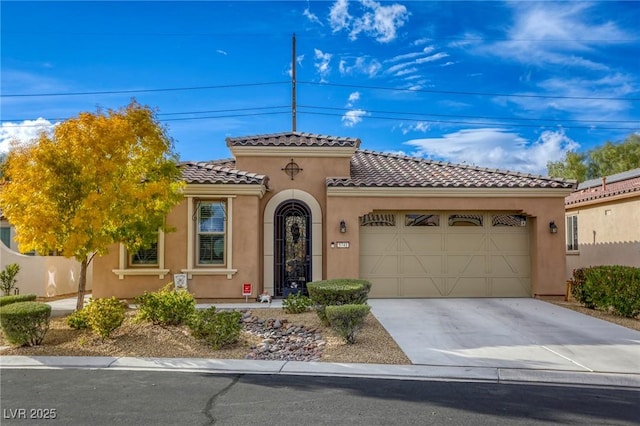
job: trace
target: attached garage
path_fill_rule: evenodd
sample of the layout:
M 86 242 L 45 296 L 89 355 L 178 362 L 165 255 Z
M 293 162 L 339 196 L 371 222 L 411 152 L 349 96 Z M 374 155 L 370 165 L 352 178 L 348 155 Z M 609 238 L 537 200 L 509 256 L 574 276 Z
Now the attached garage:
M 526 216 L 517 213 L 462 211 L 436 211 L 432 212 L 379 212 L 366 215 L 360 218 L 360 269 L 362 277 L 373 282 L 370 297 L 532 297 L 531 282 L 530 230 Z

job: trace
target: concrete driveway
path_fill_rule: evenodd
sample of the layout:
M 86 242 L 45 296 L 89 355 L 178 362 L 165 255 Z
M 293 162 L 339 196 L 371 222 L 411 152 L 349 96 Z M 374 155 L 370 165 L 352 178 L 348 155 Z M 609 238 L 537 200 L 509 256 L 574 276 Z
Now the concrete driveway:
M 629 329 L 585 315 L 536 299 L 369 299 L 373 314 L 388 331 L 413 363 L 419 365 L 509 368 L 640 374 L 640 332 Z

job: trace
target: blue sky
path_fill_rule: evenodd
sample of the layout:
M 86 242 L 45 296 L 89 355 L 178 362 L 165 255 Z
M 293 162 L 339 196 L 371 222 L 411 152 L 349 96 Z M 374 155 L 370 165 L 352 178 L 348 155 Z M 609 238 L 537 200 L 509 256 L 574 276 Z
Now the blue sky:
M 182 160 L 207 160 L 230 157 L 224 138 L 292 130 L 291 87 L 292 34 L 296 33 L 297 131 L 361 138 L 361 148 L 544 175 L 547 161 L 561 159 L 567 150 L 585 151 L 608 141 L 620 141 L 640 129 L 640 1 L 523 2 L 463 1 L 335 1 L 248 2 L 244 1 L 152 2 L 1 2 L 1 109 L 0 152 L 8 151 L 10 138 L 29 139 L 40 129 L 84 111 L 125 106 L 133 96 L 141 103 L 157 108 Z

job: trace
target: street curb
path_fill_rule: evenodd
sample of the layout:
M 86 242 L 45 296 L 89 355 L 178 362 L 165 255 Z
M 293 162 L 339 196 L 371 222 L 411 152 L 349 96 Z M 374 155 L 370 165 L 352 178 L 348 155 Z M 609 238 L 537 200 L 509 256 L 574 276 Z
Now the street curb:
M 111 357 L 33 356 L 0 356 L 0 369 L 91 369 L 129 371 L 156 371 L 195 372 L 213 374 L 239 374 L 294 375 L 367 378 L 397 380 L 442 381 L 497 383 L 502 384 L 536 384 L 593 387 L 624 388 L 640 391 L 640 374 L 625 374 L 569 371 L 557 370 L 507 369 L 492 367 L 458 367 L 444 366 L 335 363 L 288 361 L 234 360 L 193 358 L 151 358 Z

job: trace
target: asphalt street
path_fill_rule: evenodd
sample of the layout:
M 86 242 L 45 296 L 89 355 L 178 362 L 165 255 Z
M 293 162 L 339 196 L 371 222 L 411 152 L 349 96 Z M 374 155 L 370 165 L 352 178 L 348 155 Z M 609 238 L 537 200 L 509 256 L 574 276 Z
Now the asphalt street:
M 102 426 L 115 424 L 136 425 L 289 425 L 298 424 L 321 425 L 386 425 L 390 424 L 521 425 L 547 424 L 612 425 L 636 425 L 640 415 L 640 391 L 636 388 L 608 388 L 592 386 L 583 387 L 564 385 L 395 380 L 356 378 L 245 374 L 216 374 L 185 372 L 96 370 L 86 369 L 2 369 L 1 374 L 2 425 L 53 424 Z

